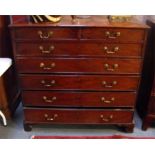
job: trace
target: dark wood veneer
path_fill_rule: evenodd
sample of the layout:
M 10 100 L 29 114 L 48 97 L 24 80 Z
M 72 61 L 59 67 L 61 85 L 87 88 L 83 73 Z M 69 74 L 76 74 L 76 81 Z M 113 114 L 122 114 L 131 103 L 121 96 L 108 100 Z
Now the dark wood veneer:
M 136 93 L 132 92 L 79 92 L 61 91 L 62 92 L 56 91 L 23 91 L 23 104 L 26 106 L 34 106 L 53 107 L 59 106 L 66 107 L 133 107 L 135 102 L 136 97 Z
M 130 42 L 140 42 L 144 40 L 145 32 L 144 30 L 138 30 L 134 29 L 136 30 L 126 29 L 118 29 L 114 28 L 116 29 L 111 28 L 107 29 L 101 28 L 86 28 L 82 30 L 82 38 L 89 39 L 95 39 L 93 38 L 101 39 L 105 39 L 107 41 L 121 42 L 125 43 Z M 106 36 L 106 32 L 110 32 L 112 37 L 108 37 Z M 116 37 L 115 36 L 116 32 L 117 33 L 120 32 L 120 36 Z
M 25 58 L 19 57 L 21 58 L 17 58 L 17 63 L 19 72 L 22 73 L 86 73 L 84 74 L 89 73 L 110 74 L 116 74 L 114 73 L 121 74 L 140 74 L 141 72 L 141 66 L 142 60 L 140 59 L 123 59 L 109 58 L 111 59 L 103 58 Z
M 17 56 L 35 56 L 35 57 L 39 56 L 43 57 L 56 56 L 66 56 L 64 57 L 71 56 L 79 56 L 84 57 L 82 56 L 93 57 L 91 56 L 96 57 L 126 57 L 130 58 L 134 57 L 141 58 L 142 55 L 143 57 L 142 45 L 140 44 L 133 44 L 105 43 L 102 41 L 93 42 L 91 41 L 54 41 L 50 42 L 39 42 L 41 43 L 35 42 L 18 42 L 16 45 L 16 51 L 15 51 Z M 43 47 L 43 49 L 40 49 L 40 47 Z M 115 51 L 117 47 L 118 51 Z M 53 48 L 51 50 L 51 47 L 55 47 Z
M 116 76 L 94 75 L 21 75 L 21 85 L 24 91 L 25 90 L 96 90 L 100 91 L 107 90 L 111 90 L 130 91 L 134 91 L 138 88 L 139 80 L 139 76 Z M 115 84 L 113 84 L 114 81 L 118 82 Z M 107 84 L 103 84 L 104 80 Z M 41 82 L 44 81 L 44 83 Z
M 29 109 L 25 108 L 24 110 L 25 118 L 29 123 L 50 123 L 55 124 L 59 123 L 68 124 L 107 124 L 113 124 L 117 123 L 121 124 L 131 122 L 133 118 L 133 112 L 128 110 L 95 110 L 81 109 L 83 110 L 73 109 Z M 47 114 L 47 118 L 46 116 Z

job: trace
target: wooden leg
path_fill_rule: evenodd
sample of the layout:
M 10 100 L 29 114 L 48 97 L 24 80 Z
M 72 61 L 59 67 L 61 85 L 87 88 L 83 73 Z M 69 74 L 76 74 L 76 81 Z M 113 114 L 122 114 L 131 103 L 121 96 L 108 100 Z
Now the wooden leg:
M 126 125 L 121 125 L 117 126 L 120 128 L 121 132 L 122 130 L 129 133 L 132 133 L 134 129 L 134 124 L 130 124 Z
M 148 127 L 152 124 L 152 119 L 149 117 L 145 117 L 147 118 L 144 118 L 142 125 L 142 130 L 146 131 Z
M 32 131 L 32 129 L 31 125 L 24 123 L 23 127 L 24 125 L 24 130 L 27 131 Z
M 125 132 L 132 133 L 133 133 L 134 128 L 134 124 L 130 124 L 125 126 L 124 125 Z

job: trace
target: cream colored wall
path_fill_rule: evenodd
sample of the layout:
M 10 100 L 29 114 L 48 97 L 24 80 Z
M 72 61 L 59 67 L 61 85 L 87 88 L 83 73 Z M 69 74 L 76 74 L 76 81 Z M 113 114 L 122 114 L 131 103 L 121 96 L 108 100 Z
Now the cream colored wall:
M 134 15 L 134 18 L 139 21 L 143 23 L 146 23 L 144 22 L 148 19 L 155 19 L 155 15 Z

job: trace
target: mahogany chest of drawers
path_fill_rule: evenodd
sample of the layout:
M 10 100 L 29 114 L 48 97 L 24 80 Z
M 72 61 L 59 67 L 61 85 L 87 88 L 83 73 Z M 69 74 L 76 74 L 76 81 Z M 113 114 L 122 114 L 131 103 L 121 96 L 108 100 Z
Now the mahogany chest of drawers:
M 31 130 L 31 125 L 40 124 L 91 124 L 102 125 L 106 124 L 117 125 L 125 127 L 126 131 L 132 132 L 134 125 L 133 118 L 137 93 L 141 76 L 141 72 L 143 61 L 145 45 L 148 27 L 145 25 L 134 23 L 111 23 L 102 16 L 93 16 L 89 19 L 79 19 L 78 23 L 72 21 L 70 17 L 64 16 L 63 20 L 57 24 L 44 24 L 22 23 L 18 23 L 10 25 L 14 50 L 14 55 L 16 59 L 16 65 L 18 69 L 24 109 L 24 127 L 26 131 Z

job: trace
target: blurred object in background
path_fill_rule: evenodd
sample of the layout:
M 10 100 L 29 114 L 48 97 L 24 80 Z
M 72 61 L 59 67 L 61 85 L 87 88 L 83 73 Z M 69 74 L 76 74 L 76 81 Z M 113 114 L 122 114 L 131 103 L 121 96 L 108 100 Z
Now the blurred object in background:
M 49 22 L 56 23 L 61 21 L 62 17 L 63 16 L 57 15 L 31 15 L 30 18 L 31 16 L 30 20 L 35 23 L 42 23 Z
M 131 21 L 133 16 L 129 15 L 109 15 L 108 17 L 109 21 L 114 22 L 127 22 Z
M 20 94 L 20 90 L 18 84 L 17 72 L 14 64 L 13 51 L 11 41 L 11 37 L 10 32 L 8 28 L 8 26 L 10 23 L 10 16 L 0 15 L 0 58 L 5 58 L 3 57 L 11 58 L 12 60 L 12 65 L 10 69 L 3 75 L 2 81 L 0 87 L 0 96 L 3 96 L 1 97 L 0 98 L 0 107 L 2 111 L 3 111 L 7 118 L 10 118 L 14 113 L 16 109 L 19 104 L 21 99 Z

